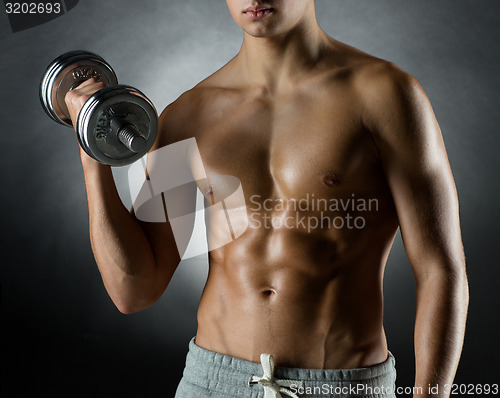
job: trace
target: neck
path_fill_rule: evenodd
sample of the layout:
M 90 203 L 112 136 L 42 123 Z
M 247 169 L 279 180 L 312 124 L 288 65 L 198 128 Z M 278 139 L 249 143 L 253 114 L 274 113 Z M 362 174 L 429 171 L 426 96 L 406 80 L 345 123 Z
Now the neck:
M 261 86 L 271 92 L 277 92 L 290 86 L 302 76 L 312 70 L 317 63 L 326 44 L 328 36 L 322 31 L 317 22 L 313 10 L 313 15 L 301 22 L 290 31 L 284 34 L 271 37 L 255 37 L 245 32 L 242 47 L 237 57 L 238 62 L 241 72 L 240 76 L 244 76 L 247 83 Z

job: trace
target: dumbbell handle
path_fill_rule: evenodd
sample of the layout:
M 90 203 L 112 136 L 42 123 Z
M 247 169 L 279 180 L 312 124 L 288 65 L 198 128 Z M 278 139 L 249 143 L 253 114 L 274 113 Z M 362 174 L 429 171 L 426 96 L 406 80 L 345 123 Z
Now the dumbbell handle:
M 129 150 L 135 153 L 141 153 L 145 151 L 147 144 L 147 140 L 134 125 L 128 123 L 120 118 L 115 117 L 111 119 L 110 125 L 113 131 L 117 136 L 120 142 L 126 146 Z

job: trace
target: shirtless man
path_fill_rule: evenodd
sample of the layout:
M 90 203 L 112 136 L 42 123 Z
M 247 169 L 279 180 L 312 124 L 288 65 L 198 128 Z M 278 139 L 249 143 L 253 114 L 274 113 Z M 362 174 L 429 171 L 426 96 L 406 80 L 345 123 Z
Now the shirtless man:
M 245 34 L 241 50 L 229 63 L 168 106 L 161 115 L 159 133 L 154 149 L 195 137 L 209 181 L 203 192 L 219 201 L 225 188 L 216 175 L 231 175 L 240 179 L 248 208 L 249 227 L 238 239 L 209 253 L 209 276 L 199 305 L 197 338 L 191 341 L 184 377 L 177 391 L 177 397 L 250 397 L 295 396 L 333 396 L 333 392 L 305 389 L 327 383 L 334 386 L 394 387 L 394 361 L 388 349 L 383 326 L 382 280 L 385 264 L 398 226 L 414 272 L 417 288 L 417 310 L 415 326 L 416 384 L 419 398 L 431 396 L 427 387 L 452 383 L 457 368 L 463 342 L 468 298 L 468 290 L 460 231 L 457 195 L 440 130 L 427 97 L 415 79 L 393 65 L 328 37 L 317 25 L 314 0 L 227 0 L 230 12 Z M 142 223 L 121 204 L 110 169 L 80 152 L 88 195 L 92 248 L 107 291 L 118 309 L 126 314 L 145 309 L 160 299 L 180 261 L 169 223 Z M 311 203 L 317 199 L 345 201 L 351 198 L 370 200 L 377 205 L 364 209 L 326 209 L 323 215 Z M 91 79 L 69 94 L 66 99 L 74 121 L 82 104 L 102 84 Z M 331 220 L 340 218 L 346 222 L 309 228 L 301 224 L 279 228 L 265 219 L 295 219 L 296 215 L 313 219 L 325 216 Z M 309 200 L 307 209 L 278 204 Z M 347 227 L 348 218 L 363 217 L 356 226 Z M 353 396 L 353 390 L 343 390 L 335 396 Z M 448 397 L 442 388 L 432 397 Z M 378 396 L 394 396 L 390 390 Z

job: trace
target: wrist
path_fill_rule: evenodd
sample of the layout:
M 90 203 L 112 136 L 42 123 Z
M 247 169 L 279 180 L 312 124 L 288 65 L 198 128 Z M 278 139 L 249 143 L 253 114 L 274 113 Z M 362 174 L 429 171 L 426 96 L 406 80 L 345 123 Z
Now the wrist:
M 88 155 L 81 147 L 80 150 L 80 158 L 84 174 L 92 173 L 96 173 L 110 168 L 110 166 L 101 163 L 96 160 Z

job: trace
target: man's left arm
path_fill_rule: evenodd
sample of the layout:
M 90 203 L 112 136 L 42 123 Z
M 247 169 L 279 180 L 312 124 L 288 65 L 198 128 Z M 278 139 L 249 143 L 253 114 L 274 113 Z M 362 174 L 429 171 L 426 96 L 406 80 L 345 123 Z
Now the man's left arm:
M 417 302 L 415 327 L 416 387 L 422 387 L 423 393 L 415 394 L 420 398 L 429 396 L 448 397 L 444 387 L 453 383 L 460 357 L 463 343 L 468 303 L 468 286 L 465 269 L 465 261 L 461 237 L 457 194 L 441 133 L 429 100 L 416 80 L 390 63 L 382 65 L 374 72 L 364 86 L 366 102 L 363 119 L 372 136 L 378 149 L 382 166 L 393 197 L 399 221 L 404 246 L 412 266 L 416 282 Z M 439 387 L 439 395 L 429 395 L 429 385 Z

